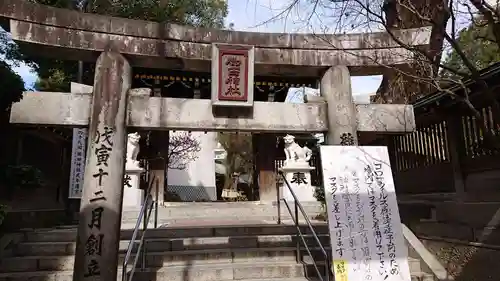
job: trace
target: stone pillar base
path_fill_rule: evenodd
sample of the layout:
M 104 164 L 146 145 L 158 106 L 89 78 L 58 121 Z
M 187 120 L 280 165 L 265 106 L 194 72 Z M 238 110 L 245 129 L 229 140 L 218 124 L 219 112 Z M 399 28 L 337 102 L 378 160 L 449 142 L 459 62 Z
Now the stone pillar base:
M 124 191 L 123 196 L 123 208 L 141 208 L 143 200 L 145 191 L 140 188 L 140 175 L 144 170 L 140 168 L 130 169 L 132 168 L 127 168 L 125 175 Z

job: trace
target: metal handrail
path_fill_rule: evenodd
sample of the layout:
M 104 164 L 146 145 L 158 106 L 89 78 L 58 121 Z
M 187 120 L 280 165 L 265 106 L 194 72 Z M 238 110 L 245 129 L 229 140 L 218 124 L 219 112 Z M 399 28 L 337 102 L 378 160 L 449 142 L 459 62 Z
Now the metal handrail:
M 278 173 L 282 178 L 285 184 L 288 188 L 295 202 L 295 209 L 294 215 L 288 203 L 285 198 L 280 198 L 279 191 L 279 186 L 277 189 L 278 203 L 278 224 L 281 224 L 281 218 L 280 203 L 282 200 L 288 210 L 293 221 L 297 231 L 296 236 L 296 254 L 297 262 L 300 262 L 301 258 L 300 245 L 300 240 L 301 240 L 304 245 L 307 252 L 311 258 L 315 269 L 321 281 L 329 281 L 331 274 L 329 258 L 328 254 L 321 242 L 308 217 L 297 197 L 295 193 L 292 189 L 285 176 L 280 170 Z M 299 209 L 302 214 L 313 236 L 315 241 L 318 245 L 325 259 L 325 270 L 324 275 L 321 273 L 308 245 L 307 244 L 299 225 L 299 219 L 298 215 Z
M 157 180 L 155 183 L 155 189 L 156 193 L 155 194 L 155 198 L 154 202 L 155 204 L 154 223 L 154 228 L 158 228 L 158 214 L 159 190 L 159 184 Z M 144 160 L 146 164 L 146 181 L 148 181 L 151 174 L 149 166 L 149 162 L 153 160 L 161 160 L 166 161 L 165 157 L 159 156 L 155 156 L 157 157 L 149 158 L 145 158 L 141 160 Z M 153 179 L 155 178 L 153 175 Z M 143 199 L 146 200 L 146 199 L 147 198 Z
M 153 177 L 148 188 L 146 192 L 145 198 L 142 206 L 133 232 L 132 237 L 128 246 L 125 258 L 123 262 L 122 271 L 122 281 L 131 281 L 137 267 L 137 263 L 140 256 L 142 257 L 141 268 L 144 271 L 146 264 L 146 247 L 142 248 L 145 240 L 145 235 L 147 231 L 149 222 L 155 201 L 152 196 L 151 193 L 154 183 L 157 182 L 157 178 Z M 141 221 L 143 222 L 143 227 L 141 235 L 140 240 L 135 257 L 133 261 L 133 265 L 130 274 L 127 274 L 127 267 L 130 261 L 132 254 L 133 247 L 135 244 L 140 229 Z M 155 229 L 157 226 L 157 211 L 158 205 L 157 200 L 156 201 L 155 222 Z M 158 199 L 158 183 L 156 183 L 156 199 Z

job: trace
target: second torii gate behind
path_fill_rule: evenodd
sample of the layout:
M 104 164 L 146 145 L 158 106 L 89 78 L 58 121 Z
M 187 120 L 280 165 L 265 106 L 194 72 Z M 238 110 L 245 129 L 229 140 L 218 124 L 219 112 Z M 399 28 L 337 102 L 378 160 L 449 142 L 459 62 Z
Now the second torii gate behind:
M 226 131 L 233 131 L 287 133 L 326 132 L 328 144 L 357 144 L 356 132 L 402 133 L 414 131 L 415 127 L 412 105 L 386 104 L 354 104 L 352 98 L 349 72 L 345 66 L 331 67 L 321 79 L 321 95 L 325 101 L 301 104 L 268 102 L 255 102 L 251 116 L 240 117 L 228 115 L 221 117 L 214 115 L 211 100 L 194 99 L 150 97 L 147 91 L 132 90 L 129 97 L 127 113 L 127 126 L 148 130 Z M 25 92 L 22 100 L 12 105 L 10 123 L 81 127 L 89 126 L 92 87 L 88 87 L 81 93 L 33 92 Z M 345 143 L 346 139 L 352 139 L 351 143 Z
M 367 104 L 359 105 L 353 104 L 349 72 L 345 66 L 331 67 L 321 79 L 321 98 L 319 102 L 300 104 L 265 102 L 254 102 L 252 115 L 242 117 L 228 115 L 221 117 L 214 115 L 211 100 L 150 97 L 147 91 L 131 90 L 127 108 L 127 126 L 149 130 L 229 131 L 245 131 L 259 133 L 283 133 L 326 132 L 328 144 L 336 144 L 353 145 L 357 144 L 357 132 L 401 133 L 413 131 L 415 127 L 412 105 Z M 88 86 L 78 93 L 26 92 L 22 101 L 13 105 L 11 113 L 11 123 L 82 127 L 87 127 L 89 123 L 92 87 Z M 272 171 L 263 171 L 259 180 L 259 195 L 261 201 L 276 201 L 276 196 Z

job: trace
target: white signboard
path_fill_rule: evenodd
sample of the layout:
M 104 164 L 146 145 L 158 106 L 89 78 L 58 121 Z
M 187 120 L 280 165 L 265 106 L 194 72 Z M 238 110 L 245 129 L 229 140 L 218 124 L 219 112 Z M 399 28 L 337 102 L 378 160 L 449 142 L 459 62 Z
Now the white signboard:
M 69 194 L 67 198 L 80 199 L 82 195 L 83 181 L 84 177 L 85 161 L 86 139 L 88 134 L 87 129 L 77 129 L 73 129 L 72 150 L 71 166 L 69 188 Z
M 336 281 L 359 281 L 363 280 L 380 281 L 410 281 L 410 275 L 407 258 L 407 250 L 404 240 L 387 148 L 371 146 L 320 146 L 322 165 L 333 258 L 332 264 Z

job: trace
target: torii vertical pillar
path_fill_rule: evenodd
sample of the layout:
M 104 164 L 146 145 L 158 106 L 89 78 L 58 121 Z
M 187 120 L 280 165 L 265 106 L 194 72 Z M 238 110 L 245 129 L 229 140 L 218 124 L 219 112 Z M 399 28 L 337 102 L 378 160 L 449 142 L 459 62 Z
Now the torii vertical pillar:
M 152 187 L 151 193 L 154 198 L 158 197 L 158 203 L 163 204 L 166 199 L 169 200 L 168 196 L 165 198 L 165 190 L 167 186 L 168 163 L 169 139 L 169 131 L 152 131 L 150 136 L 150 140 L 151 146 L 153 150 L 150 155 L 148 155 L 151 159 L 149 162 L 150 166 L 149 166 L 151 175 L 150 180 L 155 180 L 155 186 Z
M 149 162 L 150 174 L 149 180 L 155 180 L 155 186 L 152 187 L 151 193 L 154 199 L 158 199 L 158 204 L 163 204 L 165 200 L 170 198 L 165 198 L 165 192 L 167 185 L 168 164 L 169 142 L 169 131 L 150 131 L 150 143 L 152 150 L 147 157 L 151 159 Z M 153 94 L 154 97 L 162 97 L 160 80 L 156 79 L 154 83 Z M 144 187 L 147 189 L 151 183 L 150 181 L 147 187 Z
M 123 187 L 127 134 L 126 127 L 127 95 L 131 85 L 131 69 L 129 64 L 123 56 L 116 52 L 108 50 L 101 54 L 97 61 L 94 82 L 92 104 L 90 115 L 89 135 L 86 162 L 83 191 L 80 210 L 73 280 L 80 281 L 117 280 L 118 251 L 122 208 Z
M 329 68 L 322 77 L 320 87 L 320 92 L 327 102 L 328 112 L 328 131 L 326 135 L 325 143 L 329 145 L 347 145 L 352 146 L 358 144 L 357 131 L 357 121 L 356 108 L 352 96 L 351 83 L 349 69 L 345 66 L 335 66 Z

